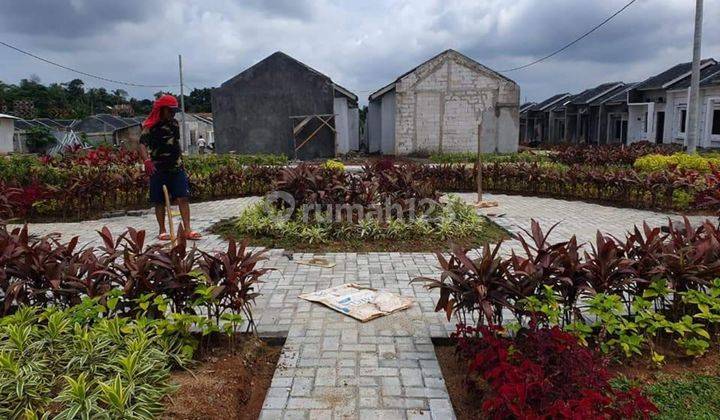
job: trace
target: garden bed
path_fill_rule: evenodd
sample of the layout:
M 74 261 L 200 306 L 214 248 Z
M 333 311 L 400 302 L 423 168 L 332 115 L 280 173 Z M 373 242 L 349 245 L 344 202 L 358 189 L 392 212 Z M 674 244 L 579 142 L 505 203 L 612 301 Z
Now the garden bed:
M 357 237 L 350 237 L 317 241 L 308 241 L 298 236 L 284 236 L 280 234 L 266 235 L 246 233 L 238 225 L 238 219 L 230 219 L 219 222 L 211 228 L 212 232 L 221 236 L 226 239 L 232 238 L 237 239 L 242 238 L 248 240 L 250 245 L 271 249 L 282 249 L 294 252 L 312 252 L 317 253 L 332 252 L 431 252 L 450 249 L 454 245 L 468 249 L 475 249 L 489 243 L 494 243 L 509 237 L 508 232 L 484 216 L 479 216 L 481 223 L 478 227 L 480 233 L 470 236 L 453 238 L 452 242 L 431 236 L 415 235 L 402 239 L 373 237 L 369 238 Z
M 178 387 L 177 391 L 166 399 L 165 404 L 166 410 L 162 418 L 184 419 L 226 418 L 231 419 L 255 419 L 259 418 L 266 394 L 270 386 L 279 358 L 284 339 L 261 340 L 251 335 L 237 334 L 234 345 L 224 336 L 215 340 L 196 356 L 198 364 L 192 365 L 188 371 L 174 371 L 171 376 L 171 382 Z
M 615 376 L 614 385 L 620 388 L 639 386 L 659 409 L 658 418 L 711 418 L 720 411 L 720 351 L 716 348 L 700 359 L 669 359 L 661 368 L 642 360 L 634 360 L 610 364 L 609 371 Z M 466 383 L 468 370 L 466 364 L 458 359 L 454 342 L 449 339 L 433 339 L 435 351 L 456 416 L 458 420 L 484 418 L 482 409 L 483 399 L 474 391 L 470 391 Z

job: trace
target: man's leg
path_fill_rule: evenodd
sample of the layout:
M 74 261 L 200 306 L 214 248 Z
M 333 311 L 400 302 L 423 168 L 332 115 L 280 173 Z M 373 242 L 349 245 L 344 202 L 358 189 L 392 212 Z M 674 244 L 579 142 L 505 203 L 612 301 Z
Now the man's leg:
M 177 202 L 181 216 L 183 225 L 183 229 L 186 234 L 192 232 L 190 225 L 190 214 L 189 201 L 187 197 L 177 197 Z
M 159 235 L 166 234 L 165 220 L 166 210 L 165 205 L 161 204 L 155 204 L 155 213 L 159 228 Z

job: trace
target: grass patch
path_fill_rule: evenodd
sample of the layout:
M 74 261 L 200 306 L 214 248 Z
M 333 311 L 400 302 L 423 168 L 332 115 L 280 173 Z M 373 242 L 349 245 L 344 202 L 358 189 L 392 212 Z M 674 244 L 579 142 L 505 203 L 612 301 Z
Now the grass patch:
M 663 375 L 656 381 L 649 384 L 621 377 L 614 380 L 612 385 L 622 390 L 628 389 L 633 386 L 642 386 L 644 394 L 650 398 L 659 410 L 659 414 L 654 418 L 663 419 L 716 419 L 720 410 L 720 377 L 695 374 L 689 374 L 681 377 Z
M 363 219 L 356 222 L 333 222 L 316 219 L 308 223 L 303 222 L 299 214 L 287 221 L 278 220 L 276 213 L 269 212 L 261 203 L 249 208 L 238 218 L 221 221 L 213 227 L 212 231 L 226 238 L 249 239 L 251 245 L 269 248 L 278 248 L 301 252 L 364 252 L 375 251 L 398 252 L 424 252 L 448 249 L 451 243 L 470 248 L 475 248 L 487 243 L 495 242 L 508 237 L 508 233 L 503 229 L 485 217 L 477 214 L 474 208 L 466 204 L 457 198 L 451 198 L 449 203 L 443 205 L 427 218 L 417 218 L 409 220 L 392 219 L 383 221 L 375 219 Z

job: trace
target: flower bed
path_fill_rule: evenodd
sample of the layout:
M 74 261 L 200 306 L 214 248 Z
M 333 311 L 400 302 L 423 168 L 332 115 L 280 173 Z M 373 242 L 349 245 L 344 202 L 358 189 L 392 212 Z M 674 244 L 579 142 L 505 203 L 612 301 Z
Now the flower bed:
M 459 199 L 451 197 L 448 203 L 440 203 L 438 194 L 428 180 L 414 178 L 415 173 L 394 165 L 387 168 L 366 167 L 362 174 L 352 174 L 327 166 L 302 165 L 296 168 L 285 168 L 273 188 L 277 193 L 275 201 L 260 203 L 248 209 L 237 219 L 222 222 L 215 227 L 216 232 L 232 237 L 249 237 L 254 245 L 299 251 L 320 250 L 336 250 L 341 252 L 374 251 L 433 251 L 450 238 L 465 245 L 474 246 L 504 238 L 505 232 Z
M 137 154 L 132 152 L 103 148 L 73 152 L 56 158 L 21 155 L 0 159 L 0 180 L 4 186 L 16 188 L 19 192 L 10 198 L 16 210 L 16 216 L 28 219 L 47 219 L 78 220 L 99 216 L 104 212 L 148 207 L 148 181 Z M 285 158 L 273 155 L 202 155 L 185 158 L 191 189 L 191 200 L 209 200 L 265 193 L 272 180 L 277 176 L 277 167 L 269 166 L 287 163 Z
M 660 366 L 666 363 L 687 363 L 706 354 L 720 336 L 720 229 L 710 222 L 692 228 L 687 220 L 681 227 L 669 223 L 666 234 L 660 228 L 638 227 L 622 240 L 599 233 L 590 247 L 580 245 L 574 237 L 565 242 L 551 244 L 536 222 L 520 241 L 524 253 L 500 257 L 500 246 L 486 246 L 479 258 L 472 260 L 463 249 L 456 248 L 449 259 L 438 253 L 443 273 L 439 279 L 419 278 L 414 280 L 440 292 L 436 310 L 459 316 L 460 324 L 455 336 L 459 361 L 469 374 L 470 394 L 484 397 L 482 409 L 486 415 L 566 416 L 578 410 L 588 416 L 648 416 L 654 409 L 635 389 L 621 394 L 607 382 L 611 376 L 606 370 L 610 358 L 624 364 L 641 363 Z M 558 385 L 545 389 L 548 384 L 544 377 L 559 379 L 569 388 Z M 595 374 L 585 375 L 588 369 L 599 369 Z M 593 378 L 601 382 L 587 383 L 586 378 Z M 582 377 L 571 376 L 582 371 Z M 489 386 L 491 393 L 482 393 Z
M 187 248 L 184 240 L 169 249 L 156 245 L 145 246 L 145 232 L 131 229 L 114 238 L 105 227 L 100 233 L 104 246 L 79 249 L 77 236 L 65 244 L 55 235 L 34 239 L 25 227 L 9 231 L 0 224 L 0 312 L 4 317 L 0 319 L 0 416 L 11 418 L 41 418 L 46 415 L 56 418 L 155 418 L 170 407 L 170 412 L 196 417 L 207 414 L 203 406 L 174 407 L 171 395 L 180 385 L 179 397 L 199 390 L 171 368 L 197 366 L 201 373 L 214 365 L 216 378 L 232 377 L 239 380 L 243 371 L 245 380 L 233 384 L 237 391 L 247 393 L 249 399 L 233 403 L 234 409 L 258 415 L 279 354 L 278 350 L 259 349 L 268 356 L 259 357 L 257 340 L 237 336 L 241 327 L 254 328 L 252 309 L 260 279 L 269 269 L 256 267 L 264 259 L 262 251 L 252 252 L 231 240 L 225 252 L 209 253 Z M 218 340 L 227 343 L 222 353 L 225 363 L 217 366 L 210 354 L 216 354 Z M 215 391 L 211 380 L 199 391 L 206 395 Z M 246 377 L 255 374 L 250 368 L 257 369 L 256 383 Z M 190 361 L 195 355 L 200 361 Z
M 710 212 L 720 210 L 720 198 L 717 186 L 720 182 L 720 173 L 713 158 L 669 154 L 676 149 L 640 143 L 626 148 L 610 147 L 563 146 L 548 154 L 528 152 L 512 155 L 499 155 L 483 165 L 483 186 L 486 192 L 535 195 L 567 199 L 595 201 L 612 205 L 648 209 Z M 147 179 L 134 153 L 102 149 L 75 152 L 61 158 L 38 158 L 31 156 L 14 156 L 0 160 L 0 208 L 5 202 L 16 208 L 17 217 L 33 220 L 44 219 L 78 220 L 100 216 L 105 212 L 148 207 Z M 282 175 L 278 165 L 285 163 L 285 159 L 277 156 L 204 155 L 186 158 L 192 200 L 196 201 L 267 194 L 275 181 L 281 181 Z M 415 178 L 425 189 L 443 191 L 476 191 L 475 170 L 466 164 L 423 165 L 386 159 L 370 160 L 364 173 L 380 179 L 382 172 L 391 171 L 394 177 L 398 168 L 409 177 Z M 322 166 L 340 173 L 340 162 L 329 161 Z M 637 169 L 630 166 L 637 161 Z

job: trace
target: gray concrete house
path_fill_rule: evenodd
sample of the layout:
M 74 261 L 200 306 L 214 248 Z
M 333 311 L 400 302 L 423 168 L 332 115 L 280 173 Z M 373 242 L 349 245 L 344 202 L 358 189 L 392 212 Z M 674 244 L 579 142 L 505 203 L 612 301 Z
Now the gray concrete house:
M 589 143 L 598 144 L 601 133 L 600 125 L 600 104 L 593 104 L 593 102 L 604 96 L 616 91 L 624 86 L 624 82 L 608 82 L 585 90 L 579 94 L 572 97 L 565 105 L 565 120 L 564 141 L 576 143 Z
M 599 97 L 590 103 L 590 107 L 597 107 L 598 129 L 598 139 L 600 144 L 626 144 L 628 131 L 628 111 L 627 92 L 635 86 L 637 82 L 625 83 Z
M 301 159 L 332 157 L 358 147 L 358 120 L 357 96 L 336 84 L 327 76 L 281 52 L 276 52 L 211 91 L 216 151 L 220 153 L 234 152 L 241 153 L 281 153 Z
M 523 142 L 556 142 L 556 139 L 560 139 L 564 138 L 564 106 L 571 96 L 569 93 L 559 93 L 548 98 L 540 102 L 524 108 L 520 114 L 521 124 L 525 127 L 525 131 L 520 134 Z M 556 133 L 551 137 L 551 132 Z M 559 118 L 560 113 L 563 117 Z
M 368 119 L 369 151 L 397 155 L 477 151 L 478 125 L 482 123 L 482 148 L 484 152 L 516 152 L 518 147 L 520 89 L 515 82 L 454 50 L 446 50 L 400 76 L 393 82 L 370 95 L 369 100 Z

